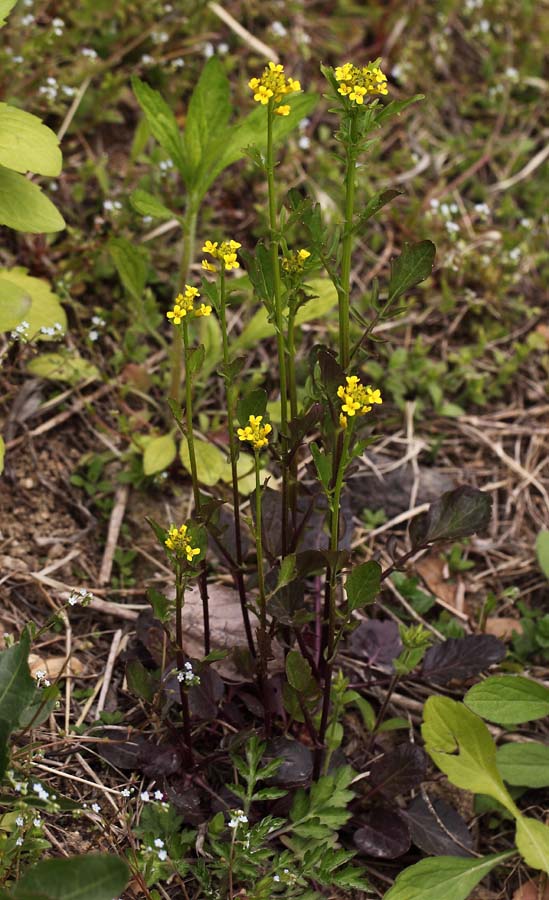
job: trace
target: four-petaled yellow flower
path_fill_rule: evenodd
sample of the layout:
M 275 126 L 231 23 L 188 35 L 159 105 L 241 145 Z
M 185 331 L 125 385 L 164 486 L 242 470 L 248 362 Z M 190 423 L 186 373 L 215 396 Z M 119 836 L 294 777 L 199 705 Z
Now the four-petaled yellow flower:
M 272 430 L 272 426 L 268 423 L 262 425 L 263 416 L 259 416 L 249 415 L 249 424 L 244 428 L 238 428 L 237 433 L 239 440 L 251 443 L 255 451 L 259 450 L 268 444 L 268 436 Z
M 211 307 L 201 303 L 199 308 L 195 309 L 194 304 L 195 300 L 200 296 L 198 289 L 189 285 L 185 285 L 184 294 L 179 293 L 175 299 L 173 309 L 167 312 L 167 318 L 171 320 L 174 325 L 180 325 L 183 319 L 187 316 L 199 317 L 211 315 Z
M 202 251 L 208 254 L 217 260 L 221 261 L 225 270 L 238 269 L 240 264 L 239 264 L 236 252 L 241 246 L 239 242 L 232 240 L 220 242 L 222 243 L 208 241 L 202 246 Z M 214 272 L 218 271 L 216 265 L 206 260 L 202 260 L 202 268 L 207 271 Z
M 294 274 L 303 271 L 305 262 L 312 255 L 307 249 L 301 249 L 297 251 L 293 251 L 287 256 L 282 259 L 282 268 L 289 273 Z
M 335 76 L 340 85 L 338 89 L 339 93 L 358 105 L 363 105 L 366 96 L 380 94 L 385 96 L 388 92 L 387 79 L 385 75 L 377 65 L 372 63 L 360 68 L 348 63 L 335 69 Z
M 290 112 L 290 106 L 286 104 L 279 105 L 284 96 L 301 90 L 300 81 L 285 76 L 283 64 L 275 64 L 272 60 L 264 70 L 261 76 L 250 79 L 249 86 L 253 92 L 254 100 L 263 105 L 267 105 L 272 100 L 274 107 L 274 112 L 278 115 L 287 116 Z
M 337 390 L 337 396 L 343 401 L 340 416 L 340 424 L 342 428 L 347 428 L 347 416 L 352 417 L 356 415 L 361 416 L 371 411 L 373 404 L 382 404 L 381 394 L 379 389 L 372 389 L 371 385 L 363 386 L 358 376 L 346 376 L 346 385 L 340 385 Z
M 192 563 L 195 556 L 200 555 L 200 548 L 192 548 L 191 541 L 188 535 L 188 526 L 184 524 L 178 528 L 175 526 L 171 526 L 168 532 L 168 536 L 164 544 L 179 558 L 185 558 L 188 563 Z

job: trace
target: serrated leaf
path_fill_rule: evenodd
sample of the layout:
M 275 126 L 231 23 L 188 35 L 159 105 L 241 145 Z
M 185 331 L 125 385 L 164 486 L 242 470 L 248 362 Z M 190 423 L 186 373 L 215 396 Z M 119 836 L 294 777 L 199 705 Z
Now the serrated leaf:
M 435 245 L 429 239 L 410 245 L 405 245 L 399 257 L 392 263 L 388 294 L 389 299 L 393 301 L 403 294 L 409 289 L 427 278 L 431 274 L 436 251 Z
M 26 296 L 30 297 L 30 305 L 26 310 L 23 318 L 29 325 L 26 335 L 29 340 L 51 340 L 51 336 L 39 333 L 42 328 L 55 328 L 56 336 L 61 336 L 65 333 L 67 326 L 66 314 L 58 296 L 52 291 L 50 285 L 45 280 L 28 275 L 25 267 L 16 267 L 9 269 L 0 269 L 0 277 L 2 284 L 6 282 L 23 292 Z
M 175 214 L 155 197 L 146 191 L 141 189 L 136 189 L 130 196 L 130 203 L 136 212 L 144 216 L 150 216 L 164 220 L 174 218 Z
M 0 0 L 0 28 L 5 24 L 6 18 L 9 13 L 13 8 L 18 0 Z
M 219 448 L 212 443 L 200 440 L 195 438 L 194 442 L 196 458 L 197 474 L 199 482 L 207 486 L 213 486 L 220 481 L 226 468 L 226 456 Z M 191 470 L 190 456 L 186 439 L 183 439 L 180 444 L 180 456 L 182 463 L 189 474 Z
M 537 682 L 521 676 L 504 675 L 489 677 L 471 688 L 465 696 L 464 702 L 470 710 L 489 721 L 504 725 L 529 722 L 549 715 L 549 689 Z
M 504 784 L 496 764 L 496 747 L 486 725 L 481 719 L 462 704 L 445 697 L 432 696 L 427 699 L 424 708 L 424 719 L 422 730 L 426 750 L 440 770 L 445 773 L 452 783 L 463 789 L 482 794 L 487 794 L 497 800 L 515 816 L 517 809 Z
M 391 189 L 379 193 L 375 195 L 367 202 L 365 206 L 358 214 L 358 221 L 353 230 L 358 230 L 381 209 L 395 198 L 403 193 L 402 191 Z
M 457 900 L 466 900 L 474 888 L 493 868 L 512 856 L 512 851 L 476 859 L 442 856 L 429 859 L 424 859 L 400 873 L 397 877 L 394 884 L 384 896 L 384 900 Z
M 363 608 L 367 605 L 373 603 L 380 590 L 380 586 L 381 566 L 374 559 L 354 567 L 347 577 L 345 583 L 345 589 L 350 610 L 355 610 Z
M 146 283 L 149 270 L 148 255 L 143 247 L 139 247 L 125 238 L 117 237 L 110 240 L 108 244 L 108 249 L 122 283 L 130 295 L 137 301 L 141 301 Z
M 314 687 L 314 681 L 310 664 L 302 655 L 298 650 L 290 650 L 286 658 L 286 675 L 289 683 L 297 692 L 306 693 L 313 684 Z
M 536 742 L 520 743 L 521 744 L 508 743 L 498 748 L 496 755 L 497 767 L 505 782 L 511 785 L 533 788 L 540 788 L 549 787 L 549 745 Z
M 147 598 L 151 605 L 153 611 L 154 617 L 163 623 L 164 622 L 169 621 L 173 602 L 163 594 L 153 588 L 149 588 L 147 592 Z M 165 539 L 165 533 L 162 531 L 162 544 Z
M 432 503 L 428 511 L 413 519 L 410 528 L 410 537 L 414 547 L 419 547 L 435 541 L 444 540 L 456 540 L 486 530 L 490 522 L 492 505 L 492 498 L 490 494 L 465 485 L 444 493 Z
M 112 855 L 88 855 L 62 859 L 51 859 L 45 860 L 26 870 L 12 891 L 14 900 L 111 900 L 122 893 L 129 879 L 129 871 L 125 861 Z
M 38 174 L 55 177 L 61 172 L 62 158 L 57 135 L 36 116 L 0 101 L 0 165 L 20 173 L 32 172 Z
M 18 231 L 37 234 L 58 232 L 65 228 L 65 221 L 59 212 L 38 186 L 19 173 L 0 165 L 0 225 L 4 225 Z
M 147 119 L 151 132 L 157 141 L 169 155 L 185 180 L 189 173 L 188 163 L 183 148 L 180 131 L 174 114 L 159 92 L 154 89 L 137 77 L 132 76 L 132 85 L 135 95 Z
M 90 362 L 75 354 L 72 355 L 68 353 L 46 353 L 35 357 L 28 362 L 27 369 L 31 374 L 48 380 L 64 382 L 73 385 L 92 379 L 97 381 L 100 377 L 98 369 Z
M 429 648 L 424 657 L 422 672 L 426 677 L 439 684 L 445 684 L 452 680 L 466 680 L 505 658 L 506 650 L 504 643 L 492 635 L 485 635 L 467 635 L 462 638 L 451 638 Z
M 143 457 L 143 469 L 145 475 L 150 476 L 163 471 L 171 465 L 176 457 L 177 453 L 177 449 L 175 441 L 171 434 L 167 434 L 152 438 L 146 445 Z
M 547 579 L 549 579 L 549 530 L 541 530 L 537 536 L 536 541 L 536 554 L 539 566 Z
M 6 279 L 0 277 L 0 331 L 10 331 L 16 327 L 21 321 L 25 319 L 25 315 L 30 308 L 32 301 L 30 295 L 21 287 Z
M 22 712 L 33 699 L 36 687 L 35 683 L 30 674 L 28 663 L 30 640 L 25 632 L 18 644 L 0 652 L 0 718 L 10 730 L 17 726 Z

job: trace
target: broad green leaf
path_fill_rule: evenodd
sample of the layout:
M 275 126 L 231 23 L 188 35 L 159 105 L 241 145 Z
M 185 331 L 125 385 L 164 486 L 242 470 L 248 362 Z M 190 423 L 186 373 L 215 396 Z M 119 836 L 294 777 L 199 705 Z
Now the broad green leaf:
M 151 132 L 157 141 L 169 155 L 185 179 L 188 174 L 188 165 L 182 144 L 181 136 L 175 116 L 166 102 L 159 93 L 137 77 L 132 76 L 132 85 L 135 95 L 147 119 Z
M 447 491 L 431 504 L 429 510 L 413 519 L 410 528 L 410 536 L 414 547 L 424 546 L 428 543 L 441 540 L 456 540 L 486 529 L 490 523 L 492 504 L 492 495 L 466 485 L 462 485 L 452 490 Z
M 338 301 L 337 292 L 332 282 L 325 278 L 315 278 L 308 281 L 308 286 L 316 296 L 299 309 L 296 318 L 296 325 L 298 326 L 313 320 L 320 320 L 336 306 Z M 232 347 L 234 353 L 255 345 L 258 342 L 275 334 L 275 325 L 268 321 L 268 316 L 265 308 L 261 307 L 246 326 L 240 336 L 233 342 Z
M 467 707 L 479 716 L 497 724 L 518 724 L 535 720 L 549 715 L 549 689 L 537 682 L 521 676 L 503 675 L 489 677 L 472 687 L 465 696 L 464 701 Z
M 255 488 L 255 468 L 254 457 L 247 453 L 243 453 L 238 457 L 237 464 L 238 486 L 240 495 L 249 496 Z M 227 457 L 224 468 L 219 480 L 228 484 L 232 482 L 232 471 L 229 459 Z M 260 482 L 262 485 L 269 476 L 269 470 L 263 469 L 260 473 Z
M 265 390 L 261 388 L 257 388 L 239 399 L 236 412 L 238 421 L 242 427 L 248 426 L 250 416 L 264 416 L 266 412 L 268 396 Z
M 226 456 L 219 448 L 212 443 L 200 440 L 195 438 L 194 442 L 196 458 L 198 480 L 204 485 L 208 486 L 212 486 L 218 483 L 221 479 L 226 469 Z M 191 468 L 187 439 L 183 439 L 180 445 L 180 457 L 184 467 L 190 474 Z
M 540 821 L 529 817 L 521 816 L 517 819 L 515 837 L 518 850 L 527 864 L 533 868 L 549 872 L 549 827 Z
M 208 154 L 214 148 L 223 147 L 227 138 L 227 128 L 231 110 L 229 81 L 219 57 L 213 56 L 205 65 L 191 97 L 182 140 L 189 169 L 189 177 L 196 180 L 202 174 L 200 170 L 209 162 Z M 189 183 L 187 188 L 192 189 Z
M 0 0 L 0 28 L 5 24 L 6 18 L 15 5 L 18 0 Z
M 27 338 L 34 340 L 51 340 L 51 336 L 39 333 L 41 328 L 55 328 L 57 336 L 62 336 L 67 328 L 67 320 L 65 312 L 59 298 L 51 289 L 49 285 L 45 280 L 28 275 L 25 267 L 17 267 L 10 269 L 0 269 L 0 278 L 3 282 L 8 282 L 29 296 L 32 304 L 26 309 L 23 319 L 29 323 Z
M 429 239 L 410 245 L 405 245 L 399 257 L 394 260 L 391 267 L 391 275 L 388 290 L 388 295 L 391 300 L 396 299 L 409 289 L 427 278 L 431 274 L 436 250 L 435 246 Z
M 38 186 L 19 173 L 0 166 L 0 225 L 5 225 L 15 230 L 30 233 L 51 233 L 59 231 L 65 228 L 65 223 L 63 218 L 56 208 Z
M 90 379 L 99 380 L 100 376 L 98 369 L 90 362 L 77 355 L 66 353 L 48 353 L 37 356 L 29 361 L 26 368 L 32 375 L 54 381 L 58 381 L 74 385 Z
M 422 730 L 426 750 L 434 762 L 457 787 L 477 793 L 486 794 L 497 800 L 515 816 L 517 809 L 504 784 L 496 764 L 496 747 L 485 723 L 461 703 L 439 696 L 430 696 L 424 707 L 424 719 Z
M 141 189 L 136 189 L 130 196 L 130 202 L 133 208 L 139 213 L 144 216 L 150 216 L 161 219 L 169 219 L 173 218 L 177 215 L 169 209 L 155 197 L 151 194 Z
M 347 577 L 345 583 L 345 589 L 350 610 L 356 610 L 364 607 L 369 604 L 373 603 L 380 590 L 380 583 L 381 567 L 375 560 L 370 561 L 354 567 Z
M 44 125 L 38 117 L 5 103 L 0 103 L 0 165 L 21 173 L 30 172 L 48 176 L 57 176 L 61 172 L 62 157 L 57 136 L 51 129 Z
M 5 650 L 0 653 L 0 719 L 11 729 L 17 726 L 22 712 L 32 700 L 37 686 L 30 674 L 28 663 L 28 658 L 30 642 L 27 634 L 24 633 L 19 643 Z
M 177 449 L 175 441 L 171 434 L 167 434 L 152 438 L 147 444 L 143 456 L 143 468 L 145 475 L 150 476 L 163 471 L 171 465 L 177 454 Z
M 493 868 L 512 856 L 512 851 L 476 859 L 462 857 L 444 856 L 424 859 L 401 872 L 397 877 L 394 884 L 384 896 L 384 900 L 457 900 L 466 900 L 475 887 Z
M 549 530 L 541 530 L 537 536 L 536 543 L 536 552 L 538 563 L 543 573 L 548 580 L 549 578 Z
M 148 261 L 148 255 L 144 249 L 122 237 L 117 237 L 110 240 L 108 244 L 108 248 L 120 278 L 127 291 L 135 300 L 140 301 L 146 284 L 149 266 Z
M 10 331 L 16 327 L 24 318 L 31 305 L 31 297 L 26 293 L 24 289 L 10 281 L 0 277 L 0 331 Z
M 0 475 L 2 474 L 4 469 L 5 455 L 5 442 L 2 436 L 0 436 Z
M 311 666 L 298 650 L 290 650 L 286 658 L 286 674 L 289 684 L 297 691 L 302 693 L 308 691 L 311 686 L 314 686 L 314 680 L 312 674 Z
M 512 785 L 534 788 L 549 787 L 549 745 L 535 742 L 527 743 L 507 743 L 498 748 L 496 756 L 497 767 L 505 782 Z
M 13 900 L 109 900 L 120 895 L 126 886 L 129 879 L 129 871 L 125 861 L 114 856 L 100 855 L 87 855 L 63 859 L 50 859 L 42 861 L 25 872 L 12 891 Z

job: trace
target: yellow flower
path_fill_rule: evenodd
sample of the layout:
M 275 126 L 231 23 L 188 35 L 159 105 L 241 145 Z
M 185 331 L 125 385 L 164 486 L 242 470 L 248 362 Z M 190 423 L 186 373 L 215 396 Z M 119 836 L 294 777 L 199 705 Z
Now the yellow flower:
M 337 390 L 337 395 L 342 401 L 340 417 L 340 424 L 342 428 L 347 428 L 347 417 L 361 416 L 371 411 L 373 405 L 382 403 L 381 393 L 379 389 L 372 389 L 371 385 L 363 386 L 358 376 L 346 376 L 346 385 L 340 385 Z
M 199 308 L 195 310 L 195 317 L 206 317 L 211 315 L 212 308 L 210 305 L 206 305 L 202 303 Z
M 214 256 L 216 255 L 216 251 L 218 246 L 218 242 L 212 242 L 208 240 L 205 243 L 202 248 L 202 252 L 204 252 Z
M 286 104 L 278 105 L 287 94 L 301 91 L 301 86 L 298 80 L 286 77 L 283 65 L 270 61 L 259 78 L 255 77 L 251 79 L 248 84 L 253 93 L 254 101 L 258 102 L 263 105 L 267 105 L 272 100 L 275 105 L 274 112 L 279 115 L 286 116 L 290 113 L 290 107 Z
M 287 256 L 283 258 L 281 264 L 283 269 L 291 274 L 295 274 L 303 271 L 305 262 L 312 254 L 306 249 L 301 249 L 298 251 L 293 251 Z
M 262 424 L 263 416 L 259 416 L 249 415 L 249 424 L 244 428 L 238 428 L 237 433 L 239 440 L 251 443 L 255 451 L 258 450 L 268 444 L 268 436 L 272 430 L 270 423 Z
M 202 268 L 207 271 L 212 272 L 216 272 L 216 266 L 205 259 L 201 261 L 201 264 Z
M 179 293 L 175 299 L 173 309 L 166 313 L 167 317 L 175 325 L 180 325 L 183 318 L 189 315 L 194 315 L 194 317 L 205 316 L 210 315 L 212 308 L 203 304 L 197 309 L 194 308 L 194 302 L 200 295 L 198 289 L 189 285 L 185 285 L 184 293 Z
M 168 311 L 166 315 L 168 319 L 173 320 L 173 325 L 179 325 L 181 322 L 183 317 L 187 316 L 187 310 L 181 306 L 176 302 L 174 305 L 173 310 Z
M 336 67 L 335 76 L 339 84 L 338 92 L 343 96 L 347 96 L 352 103 L 363 106 L 366 95 L 386 95 L 388 92 L 387 79 L 385 75 L 377 65 L 370 63 L 366 66 L 360 68 L 346 62 L 343 66 Z
M 187 562 L 192 563 L 194 557 L 200 554 L 200 549 L 191 547 L 190 538 L 187 536 L 188 526 L 184 524 L 179 527 L 173 526 L 169 528 L 167 540 L 165 540 L 165 544 L 178 558 L 185 558 Z
M 241 247 L 240 243 L 233 240 L 224 241 L 220 244 L 216 242 L 207 241 L 202 248 L 203 252 L 207 253 L 215 259 L 222 262 L 225 270 L 237 269 L 240 265 L 235 251 Z M 208 271 L 217 271 L 217 267 L 213 264 L 206 260 L 202 260 L 202 268 Z

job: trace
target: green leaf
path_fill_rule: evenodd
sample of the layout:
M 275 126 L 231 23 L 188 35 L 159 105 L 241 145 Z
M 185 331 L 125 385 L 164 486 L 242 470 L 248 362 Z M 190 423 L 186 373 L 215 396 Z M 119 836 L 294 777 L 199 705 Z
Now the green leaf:
M 8 283 L 21 291 L 30 298 L 31 302 L 23 317 L 29 326 L 26 337 L 30 340 L 51 340 L 51 336 L 39 333 L 42 328 L 55 328 L 57 336 L 62 336 L 67 328 L 67 320 L 65 312 L 59 298 L 51 289 L 49 284 L 45 280 L 28 275 L 25 267 L 15 267 L 11 269 L 0 269 L 1 285 Z
M 228 122 L 231 113 L 230 92 L 229 82 L 219 57 L 213 56 L 205 65 L 191 97 L 188 110 L 183 138 L 183 144 L 191 178 L 197 180 L 203 174 L 203 170 L 213 162 L 214 156 L 211 152 L 215 149 L 219 157 L 219 147 L 223 147 L 227 138 Z
M 296 316 L 296 326 L 301 325 L 310 321 L 323 319 L 337 304 L 338 299 L 337 292 L 332 282 L 325 278 L 316 278 L 308 281 L 307 285 L 316 296 L 299 309 Z M 261 307 L 246 326 L 241 334 L 233 343 L 232 348 L 235 353 L 241 350 L 252 346 L 262 340 L 275 334 L 275 325 L 268 320 L 268 314 L 264 307 Z
M 136 189 L 130 196 L 130 202 L 133 208 L 139 213 L 144 216 L 150 216 L 161 219 L 172 219 L 176 214 L 169 209 L 155 197 L 149 193 L 141 189 Z
M 533 868 L 549 872 L 549 827 L 540 821 L 521 815 L 517 820 L 515 837 L 518 850 L 526 863 Z
M 399 116 L 407 107 L 421 100 L 425 99 L 425 95 L 421 94 L 417 94 L 410 98 L 402 100 L 394 100 L 376 110 L 375 119 L 375 123 L 379 126 L 385 121 L 395 116 Z
M 0 225 L 5 225 L 15 230 L 30 233 L 50 233 L 57 232 L 65 228 L 65 221 L 56 208 L 38 186 L 19 173 L 0 166 Z
M 175 116 L 168 105 L 159 93 L 137 77 L 132 76 L 132 85 L 135 95 L 147 119 L 151 132 L 157 141 L 169 155 L 185 180 L 188 176 L 189 168 L 183 148 L 180 131 Z
M 515 816 L 517 809 L 504 784 L 496 764 L 496 747 L 486 725 L 481 719 L 462 704 L 445 697 L 431 695 L 424 706 L 424 719 L 422 730 L 426 750 L 440 770 L 446 774 L 450 781 L 458 787 L 477 793 L 486 794 L 497 800 Z
M 149 266 L 148 261 L 148 255 L 144 249 L 122 237 L 117 237 L 110 240 L 108 244 L 108 248 L 122 283 L 130 295 L 137 301 L 141 301 L 147 280 Z
M 213 486 L 219 482 L 223 476 L 226 466 L 226 456 L 219 448 L 212 443 L 200 440 L 195 438 L 194 443 L 196 456 L 197 470 L 197 474 L 199 482 L 207 486 Z M 180 457 L 183 465 L 188 472 L 191 472 L 190 458 L 187 441 L 183 439 L 180 445 Z
M 549 714 L 549 689 L 539 683 L 521 676 L 504 675 L 489 677 L 472 687 L 465 696 L 464 701 L 468 708 L 489 721 L 504 725 L 524 723 L 545 717 Z
M 397 877 L 394 884 L 384 896 L 384 900 L 457 900 L 466 900 L 477 884 L 495 867 L 511 856 L 513 852 L 506 852 L 477 859 L 447 856 L 424 859 L 401 872 Z
M 535 742 L 517 744 L 513 743 L 507 743 L 498 748 L 496 755 L 497 767 L 505 782 L 512 785 L 534 788 L 549 787 L 549 745 Z
M 537 536 L 536 543 L 536 552 L 538 563 L 543 573 L 548 580 L 549 578 L 549 530 L 541 530 Z
M 151 605 L 153 611 L 154 617 L 163 623 L 169 621 L 173 602 L 163 594 L 153 588 L 149 588 L 147 592 L 147 598 Z M 162 546 L 165 539 L 165 533 L 162 531 Z
M 48 176 L 57 176 L 61 172 L 62 157 L 57 136 L 51 129 L 44 125 L 38 117 L 0 101 L 0 165 L 20 173 L 31 172 Z
M 465 485 L 444 493 L 432 503 L 428 511 L 414 518 L 410 526 L 410 537 L 414 547 L 419 547 L 435 541 L 444 540 L 456 540 L 487 529 L 491 518 L 492 498 L 490 494 Z
M 357 610 L 373 603 L 380 590 L 380 586 L 381 566 L 375 560 L 371 560 L 363 564 L 354 567 L 347 577 L 345 583 L 345 589 L 350 610 Z
M 114 856 L 98 855 L 87 855 L 63 859 L 49 859 L 41 862 L 26 871 L 16 885 L 12 893 L 14 900 L 109 900 L 120 895 L 126 886 L 129 878 L 129 871 L 125 861 Z
M 25 318 L 25 314 L 29 309 L 31 305 L 31 297 L 21 287 L 6 279 L 0 278 L 0 331 L 11 331 Z
M 357 222 L 352 230 L 359 231 L 366 222 L 371 218 L 376 215 L 378 211 L 398 196 L 402 195 L 402 191 L 391 189 L 379 193 L 370 198 L 365 207 L 359 212 Z
M 127 664 L 126 671 L 126 675 L 128 686 L 135 695 L 149 703 L 153 700 L 159 686 L 158 680 L 152 672 L 144 667 L 142 663 L 138 660 L 132 660 Z
M 242 427 L 248 425 L 250 415 L 259 416 L 264 416 L 266 412 L 268 396 L 265 390 L 261 388 L 257 388 L 240 398 L 237 407 L 237 419 Z
M 0 0 L 0 28 L 5 24 L 6 18 L 9 13 L 13 8 L 18 0 Z
M 145 475 L 150 476 L 163 471 L 169 467 L 177 456 L 177 449 L 175 441 L 171 434 L 167 434 L 152 438 L 146 445 L 143 457 L 143 468 Z
M 391 268 L 391 275 L 388 290 L 388 296 L 391 300 L 395 300 L 409 289 L 427 278 L 431 274 L 436 250 L 435 246 L 429 239 L 410 245 L 405 245 L 399 257 L 393 261 Z
M 312 442 L 309 447 L 320 480 L 325 492 L 329 492 L 332 479 L 332 456 L 321 451 L 321 450 L 315 442 Z
M 200 344 L 193 348 L 188 355 L 187 362 L 187 372 L 191 377 L 197 374 L 201 371 L 205 357 L 205 345 Z
M 286 658 L 286 674 L 289 683 L 297 692 L 306 693 L 314 685 L 314 681 L 310 664 L 302 655 L 298 650 L 290 650 Z
M 28 658 L 30 643 L 28 635 L 25 631 L 19 643 L 5 650 L 0 653 L 0 719 L 11 729 L 17 726 L 22 712 L 32 701 L 36 688 L 35 683 L 29 672 Z
M 30 374 L 50 380 L 63 382 L 73 385 L 92 379 L 99 380 L 100 374 L 97 368 L 90 362 L 77 355 L 66 353 L 46 353 L 35 357 L 28 362 L 27 370 Z

